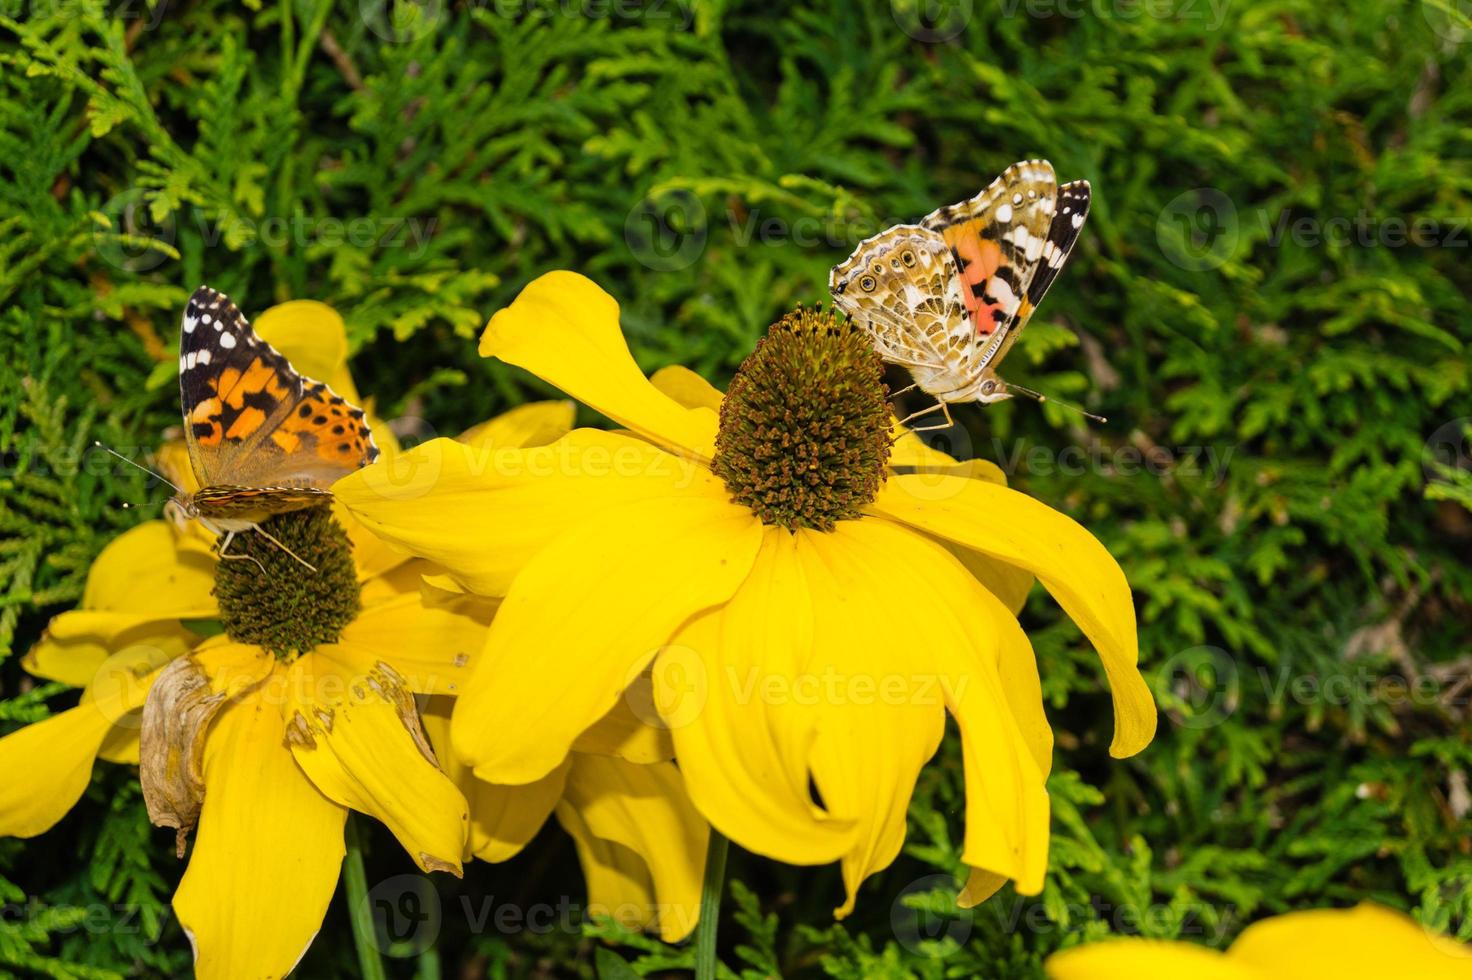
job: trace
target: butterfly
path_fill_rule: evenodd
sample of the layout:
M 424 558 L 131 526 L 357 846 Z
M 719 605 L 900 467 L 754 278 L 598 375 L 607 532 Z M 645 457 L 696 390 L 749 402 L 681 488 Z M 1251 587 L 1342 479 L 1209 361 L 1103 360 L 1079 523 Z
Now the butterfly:
M 881 358 L 909 369 L 917 387 L 937 398 L 937 405 L 910 418 L 941 410 L 950 426 L 949 402 L 1001 402 L 1019 392 L 1044 401 L 1042 394 L 1001 380 L 997 368 L 1066 262 L 1089 212 L 1090 185 L 1081 180 L 1058 186 L 1052 164 L 1042 159 L 1014 163 L 973 199 L 936 210 L 916 224 L 896 225 L 860 243 L 850 257 L 830 271 L 830 292 L 837 307 L 869 333 Z
M 260 339 L 229 297 L 204 285 L 193 293 L 183 314 L 180 344 L 180 394 L 188 455 L 199 489 L 191 494 L 178 488 L 174 502 L 186 517 L 198 519 L 211 533 L 227 535 L 218 550 L 221 558 L 249 558 L 226 553 L 235 534 L 254 529 L 291 555 L 290 551 L 260 526 L 272 516 L 330 503 L 332 482 L 373 461 L 380 455 L 363 412 L 323 383 L 300 375 L 282 354 Z

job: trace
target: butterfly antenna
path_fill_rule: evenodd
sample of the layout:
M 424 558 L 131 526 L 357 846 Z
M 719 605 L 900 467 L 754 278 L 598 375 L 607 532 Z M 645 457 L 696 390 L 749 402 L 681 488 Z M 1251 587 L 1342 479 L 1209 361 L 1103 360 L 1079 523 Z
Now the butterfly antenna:
M 1006 388 L 1034 399 L 1040 403 L 1049 402 L 1078 413 L 1088 418 L 1101 423 L 1107 423 L 1107 418 L 1090 412 L 1077 405 L 1054 398 L 1035 390 L 1007 382 L 1002 382 Z
M 158 479 L 172 488 L 178 493 L 182 495 L 185 491 L 161 474 L 138 463 L 98 441 L 94 440 L 94 446 L 101 449 L 128 464 Z

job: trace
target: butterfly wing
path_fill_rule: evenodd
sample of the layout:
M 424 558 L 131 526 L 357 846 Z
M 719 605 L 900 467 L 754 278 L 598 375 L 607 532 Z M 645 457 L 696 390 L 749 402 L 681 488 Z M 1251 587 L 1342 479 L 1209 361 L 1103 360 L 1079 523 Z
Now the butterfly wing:
M 979 376 L 1007 342 L 1009 336 L 1031 311 L 1029 299 L 1031 285 L 1039 266 L 1056 207 L 1057 185 L 1052 165 L 1042 159 L 1013 164 L 975 198 L 937 210 L 922 220 L 921 225 L 940 234 L 952 251 L 962 280 L 962 294 L 975 327 L 975 352 L 968 364 L 974 376 Z
M 246 319 L 224 293 L 202 286 L 192 295 L 183 318 L 180 348 L 180 386 L 187 447 L 196 476 L 202 487 L 275 488 L 284 487 L 325 488 L 337 479 L 376 459 L 378 452 L 362 410 L 350 404 L 324 384 L 301 376 L 277 350 L 258 338 Z
M 862 242 L 848 259 L 831 270 L 829 287 L 836 306 L 870 333 L 878 353 L 888 361 L 939 376 L 963 371 L 972 349 L 972 329 L 952 251 L 939 234 L 916 225 L 899 225 Z

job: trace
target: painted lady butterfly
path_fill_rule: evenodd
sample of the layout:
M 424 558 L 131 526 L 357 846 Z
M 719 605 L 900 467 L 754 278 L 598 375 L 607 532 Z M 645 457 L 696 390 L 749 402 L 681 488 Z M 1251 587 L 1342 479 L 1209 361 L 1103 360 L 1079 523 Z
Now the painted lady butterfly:
M 329 503 L 332 495 L 327 487 L 341 477 L 375 460 L 379 454 L 363 411 L 323 384 L 300 375 L 278 351 L 259 339 L 243 315 L 225 294 L 201 285 L 192 296 L 183 315 L 180 348 L 180 390 L 186 441 L 191 464 L 200 489 L 191 495 L 181 491 L 175 501 L 186 516 L 198 519 L 211 533 L 227 535 L 219 550 L 221 558 L 247 558 L 226 553 L 234 534 L 253 529 L 288 551 L 259 525 L 271 516 Z
M 868 331 L 883 359 L 909 368 L 917 387 L 937 398 L 937 405 L 910 418 L 940 410 L 951 425 L 948 402 L 1000 402 L 1019 392 L 1044 401 L 1041 394 L 1003 381 L 995 371 L 1068 258 L 1088 214 L 1091 190 L 1086 180 L 1058 186 L 1052 165 L 1043 159 L 1015 163 L 973 199 L 936 210 L 915 225 L 898 225 L 864 241 L 830 275 L 830 291 L 837 306 Z

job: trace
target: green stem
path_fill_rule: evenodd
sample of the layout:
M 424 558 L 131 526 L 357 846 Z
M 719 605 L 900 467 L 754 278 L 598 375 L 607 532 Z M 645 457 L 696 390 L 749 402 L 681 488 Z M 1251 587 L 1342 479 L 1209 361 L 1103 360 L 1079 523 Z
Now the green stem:
M 346 853 L 344 861 L 343 876 L 353 937 L 363 980 L 386 980 L 386 973 L 377 944 L 371 906 L 368 901 L 368 890 L 362 854 L 362 843 L 355 816 L 350 814 L 346 826 Z
M 707 852 L 696 939 L 695 980 L 715 980 L 717 967 L 716 951 L 720 906 L 724 888 L 724 880 L 729 847 L 729 841 L 712 827 Z

